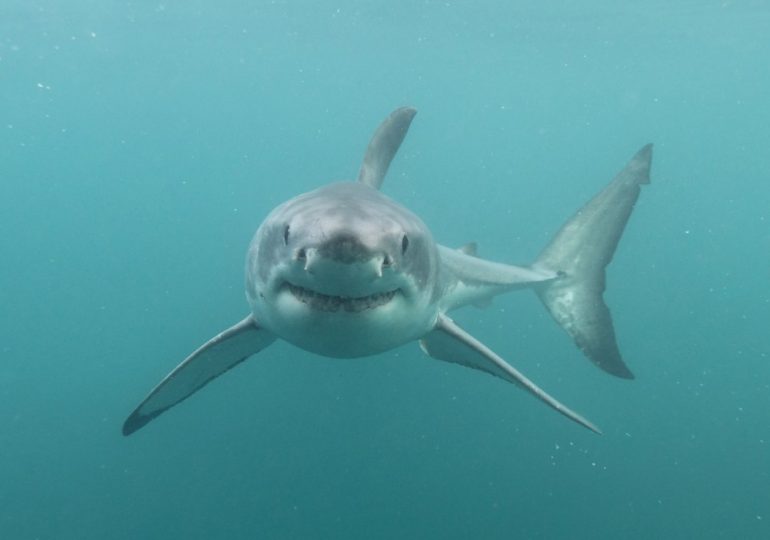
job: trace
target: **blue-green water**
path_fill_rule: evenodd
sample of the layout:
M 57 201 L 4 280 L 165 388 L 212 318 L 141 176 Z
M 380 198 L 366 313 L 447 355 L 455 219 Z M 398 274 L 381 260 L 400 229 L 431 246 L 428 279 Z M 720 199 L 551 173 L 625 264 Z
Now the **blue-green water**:
M 769 1 L 593 2 L 128 2 L 3 0 L 0 7 L 0 531 L 2 539 L 320 538 L 327 539 L 464 538 L 770 538 L 770 101 Z M 457 312 L 455 319 L 556 396 L 597 422 L 606 432 L 601 438 L 572 424 L 512 386 L 476 372 L 426 358 L 415 345 L 359 361 L 330 360 L 278 343 L 129 438 L 120 436 L 123 419 L 154 384 L 199 343 L 246 315 L 241 268 L 249 238 L 267 212 L 280 201 L 334 179 L 353 178 L 371 132 L 390 110 L 407 103 L 420 110 L 383 189 L 421 215 L 445 245 L 479 241 L 481 256 L 523 264 L 531 260 L 566 217 L 613 176 L 643 143 L 655 142 L 652 184 L 644 190 L 608 275 L 608 293 L 622 351 L 637 380 L 614 380 L 589 364 L 528 291 L 501 297 L 488 309 Z

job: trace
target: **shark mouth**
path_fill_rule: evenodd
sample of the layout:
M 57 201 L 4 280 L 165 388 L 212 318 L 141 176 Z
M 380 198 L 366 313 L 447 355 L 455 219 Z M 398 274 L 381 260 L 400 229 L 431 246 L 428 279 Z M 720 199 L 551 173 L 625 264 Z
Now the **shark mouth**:
M 288 289 L 295 298 L 301 302 L 316 310 L 330 312 L 336 312 L 342 310 L 355 313 L 382 306 L 390 302 L 399 290 L 387 291 L 366 296 L 360 297 L 348 297 L 327 295 L 304 288 L 287 282 L 286 285 Z

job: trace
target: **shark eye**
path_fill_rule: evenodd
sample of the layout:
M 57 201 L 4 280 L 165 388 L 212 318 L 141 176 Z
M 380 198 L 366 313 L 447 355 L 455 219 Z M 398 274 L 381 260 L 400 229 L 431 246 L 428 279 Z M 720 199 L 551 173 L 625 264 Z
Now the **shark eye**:
M 289 238 L 290 226 L 288 225 L 286 225 L 284 229 L 283 236 L 283 240 L 285 245 L 288 245 Z
M 402 254 L 405 254 L 408 248 L 409 244 L 409 240 L 406 234 L 402 237 L 401 246 Z

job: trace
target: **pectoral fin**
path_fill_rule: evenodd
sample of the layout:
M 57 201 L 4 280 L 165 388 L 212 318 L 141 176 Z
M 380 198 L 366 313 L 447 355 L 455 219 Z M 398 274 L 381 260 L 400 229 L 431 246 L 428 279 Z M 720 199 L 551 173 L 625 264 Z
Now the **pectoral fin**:
M 122 431 L 124 435 L 130 435 L 159 415 L 196 392 L 212 380 L 254 354 L 268 346 L 276 339 L 274 335 L 259 327 L 252 317 L 248 316 L 240 322 L 211 339 L 190 355 L 159 383 L 125 421 Z
M 440 315 L 436 327 L 420 341 L 421 348 L 431 357 L 480 370 L 516 384 L 563 415 L 594 432 L 601 434 L 599 428 L 583 417 L 570 409 L 548 394 L 491 350 L 457 325 L 449 318 L 444 315 Z

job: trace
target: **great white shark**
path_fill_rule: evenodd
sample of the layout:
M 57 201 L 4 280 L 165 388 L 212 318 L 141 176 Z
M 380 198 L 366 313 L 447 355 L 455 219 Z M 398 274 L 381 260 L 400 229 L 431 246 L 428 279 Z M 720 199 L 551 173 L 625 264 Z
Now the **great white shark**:
M 652 145 L 645 145 L 602 191 L 571 216 L 531 265 L 524 267 L 489 261 L 477 256 L 474 243 L 454 250 L 436 243 L 426 224 L 416 215 L 379 191 L 390 164 L 402 142 L 417 110 L 406 106 L 393 111 L 376 130 L 368 146 L 356 181 L 333 183 L 291 199 L 274 209 L 256 231 L 246 256 L 245 287 L 250 313 L 241 321 L 204 343 L 162 380 L 126 419 L 122 434 L 129 435 L 233 367 L 280 339 L 318 355 L 340 358 L 358 358 L 380 353 L 417 340 L 424 352 L 434 358 L 481 370 L 513 383 L 577 423 L 600 434 L 598 427 L 545 392 L 482 342 L 470 335 L 449 317 L 450 312 L 466 305 L 482 305 L 501 293 L 522 289 L 533 289 L 553 317 L 594 365 L 620 378 L 634 378 L 619 353 L 610 312 L 603 299 L 605 272 L 640 193 L 640 186 L 649 183 Z

